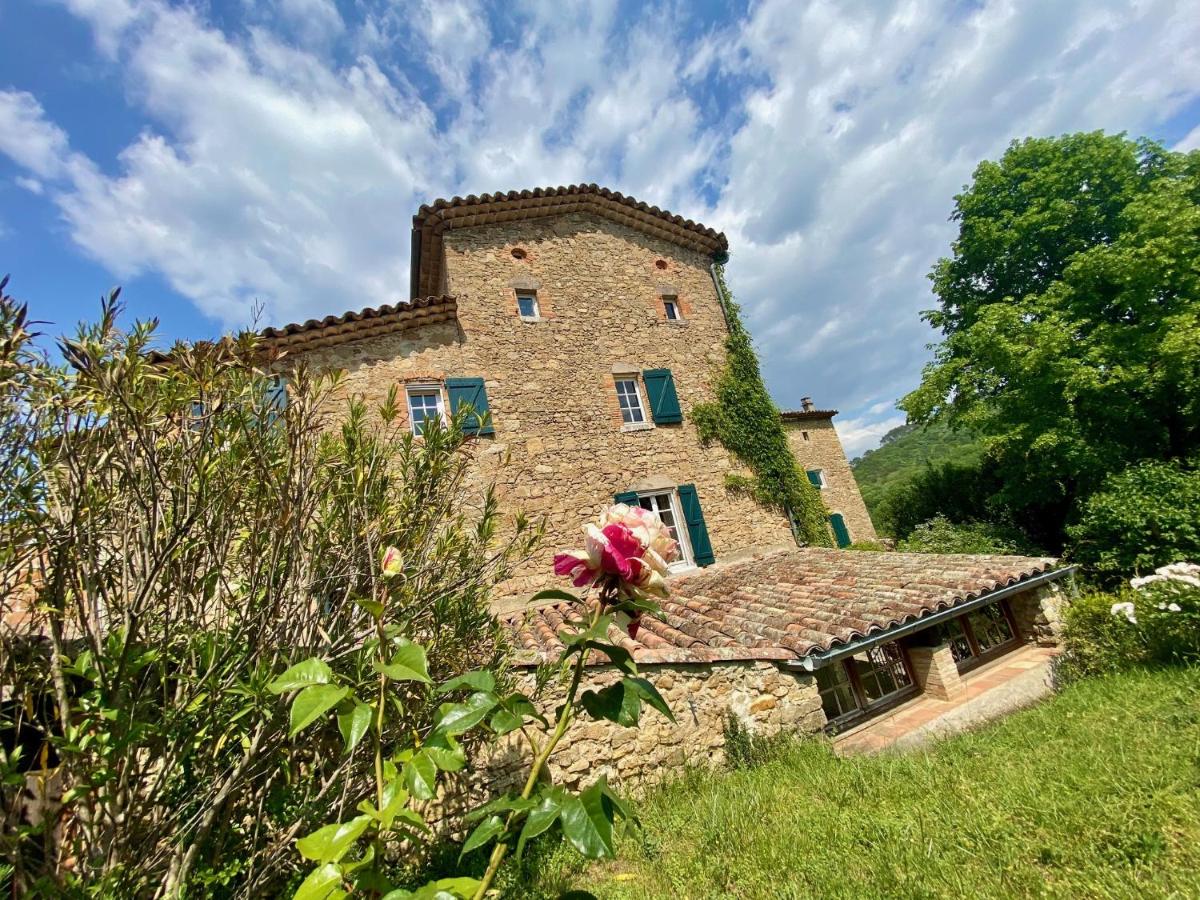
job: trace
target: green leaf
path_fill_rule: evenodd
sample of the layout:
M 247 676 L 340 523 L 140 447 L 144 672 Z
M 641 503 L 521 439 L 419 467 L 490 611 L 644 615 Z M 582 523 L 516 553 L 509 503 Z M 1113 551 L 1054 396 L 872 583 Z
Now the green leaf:
M 348 687 L 326 684 L 315 684 L 300 690 L 291 705 L 289 737 L 293 737 L 343 700 L 351 692 Z
M 460 860 L 468 853 L 485 845 L 504 831 L 504 823 L 499 816 L 492 815 L 481 822 L 472 832 L 464 844 L 459 856 Z
M 327 684 L 334 680 L 333 672 L 323 660 L 313 657 L 291 667 L 267 685 L 267 689 L 274 694 L 279 694 L 309 686 Z
M 428 673 L 425 649 L 419 645 L 406 641 L 399 646 L 389 662 L 385 666 L 375 662 L 375 669 L 396 681 L 416 681 L 429 684 L 431 680 Z
M 463 819 L 468 822 L 476 820 L 498 812 L 515 810 L 524 811 L 531 809 L 536 805 L 537 801 L 508 794 L 490 801 L 466 814 Z
M 345 743 L 346 753 L 352 752 L 370 727 L 372 714 L 371 707 L 353 698 L 352 705 L 338 712 L 337 719 L 340 730 Z
M 456 877 L 443 879 L 427 884 L 413 893 L 400 895 L 403 900 L 469 900 L 478 890 L 480 883 L 477 879 L 466 877 Z
M 470 688 L 476 691 L 491 692 L 495 687 L 495 678 L 491 672 L 484 670 L 479 670 L 465 673 L 450 680 L 437 687 L 437 693 L 447 693 L 462 688 Z
M 384 608 L 383 604 L 378 601 L 366 599 L 356 599 L 355 603 L 370 614 L 375 619 L 379 619 L 382 615 Z
M 586 629 L 563 630 L 557 635 L 566 647 L 568 652 L 576 652 L 589 640 L 604 640 L 614 620 L 611 615 L 601 615 L 592 626 Z
M 627 685 L 625 679 L 597 692 L 590 690 L 586 691 L 580 699 L 584 708 L 594 719 L 612 721 L 627 727 L 636 725 L 639 721 L 641 697 L 637 690 Z
M 543 601 L 558 600 L 569 602 L 577 602 L 579 598 L 575 595 L 560 589 L 548 589 L 536 593 L 531 599 L 530 603 L 535 603 Z
M 562 801 L 567 794 L 560 788 L 552 788 L 543 795 L 541 800 L 538 804 L 529 814 L 519 837 L 516 852 L 516 857 L 519 861 L 527 841 L 540 835 L 552 826 L 558 819 L 562 810 Z
M 400 778 L 394 778 L 385 787 L 382 799 L 383 805 L 379 812 L 379 819 L 384 829 L 390 829 L 396 817 L 404 808 L 409 798 L 409 793 L 404 787 Z
M 562 804 L 561 819 L 564 835 L 580 854 L 589 859 L 597 859 L 614 855 L 613 834 L 613 807 L 595 784 L 580 795 L 568 794 Z
M 529 717 L 538 721 L 544 726 L 548 728 L 550 724 L 537 708 L 529 697 L 521 693 L 514 693 L 501 700 L 501 705 L 507 710 L 521 717 Z
M 339 886 L 342 880 L 342 873 L 340 867 L 334 863 L 327 863 L 313 870 L 301 884 L 293 896 L 293 900 L 324 900 L 345 896 Z
M 321 863 L 339 862 L 370 824 L 371 816 L 361 815 L 346 822 L 327 825 L 296 841 L 296 848 L 304 858 Z
M 459 735 L 478 725 L 499 702 L 499 698 L 491 692 L 478 692 L 471 695 L 464 703 L 444 704 L 439 708 L 439 716 L 435 726 L 435 731 L 448 735 Z
M 413 796 L 419 799 L 426 800 L 432 799 L 436 793 L 437 768 L 434 762 L 423 749 L 413 757 L 404 767 L 405 783 Z
M 502 735 L 507 734 L 520 728 L 523 723 L 523 717 L 502 708 L 494 713 L 490 721 L 490 726 L 497 735 Z
M 612 664 L 622 671 L 629 675 L 637 675 L 637 668 L 630 653 L 623 648 L 605 641 L 588 640 L 584 646 L 605 653 Z
M 434 762 L 438 769 L 448 772 L 457 772 L 464 768 L 466 761 L 465 753 L 457 745 L 454 749 L 428 744 L 421 751 Z
M 414 829 L 429 834 L 433 834 L 432 830 L 421 816 L 414 810 L 407 808 L 403 808 L 398 810 L 395 817 L 395 821 L 406 823 Z
M 665 700 L 654 686 L 648 679 L 641 677 L 627 677 L 622 680 L 646 702 L 673 722 L 677 721 Z

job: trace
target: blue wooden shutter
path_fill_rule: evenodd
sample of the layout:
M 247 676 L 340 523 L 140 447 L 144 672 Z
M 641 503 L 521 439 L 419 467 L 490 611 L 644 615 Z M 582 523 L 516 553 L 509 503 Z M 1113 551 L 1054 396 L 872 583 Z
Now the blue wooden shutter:
M 691 484 L 679 485 L 677 489 L 695 563 L 699 566 L 708 566 L 715 562 L 715 558 L 695 486 Z
M 667 369 L 653 369 L 643 371 L 643 379 L 655 424 L 670 424 L 681 423 L 683 419 L 671 371 Z
M 468 405 L 474 410 L 464 423 L 464 431 L 471 434 L 494 435 L 494 429 L 490 416 L 484 381 L 482 378 L 446 378 L 446 384 L 452 415 L 456 414 L 461 406 Z
M 829 518 L 834 534 L 837 545 L 840 549 L 847 547 L 852 543 L 849 531 L 845 523 L 844 518 L 841 513 L 833 513 Z
M 614 495 L 614 499 L 616 503 L 622 503 L 631 506 L 636 506 L 640 504 L 637 492 L 628 491 L 623 492 L 619 492 Z
M 822 487 L 821 478 L 821 474 L 819 470 L 806 470 L 807 477 L 811 484 L 819 489 Z

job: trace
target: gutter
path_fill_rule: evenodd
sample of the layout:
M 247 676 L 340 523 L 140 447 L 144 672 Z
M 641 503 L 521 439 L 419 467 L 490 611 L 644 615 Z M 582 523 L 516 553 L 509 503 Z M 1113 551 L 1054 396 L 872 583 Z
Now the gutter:
M 731 332 L 730 325 L 730 321 L 727 303 L 727 299 L 716 270 L 717 265 L 722 264 L 728 260 L 728 253 L 719 253 L 714 255 L 709 267 L 710 275 L 713 281 L 724 322 L 727 332 Z
M 931 615 L 916 619 L 903 625 L 868 635 L 830 649 L 810 654 L 801 659 L 785 662 L 783 668 L 793 671 L 813 672 L 837 660 L 925 629 L 1001 599 L 1075 574 L 1079 567 L 1072 565 L 1036 576 L 996 590 L 964 603 L 952 606 Z

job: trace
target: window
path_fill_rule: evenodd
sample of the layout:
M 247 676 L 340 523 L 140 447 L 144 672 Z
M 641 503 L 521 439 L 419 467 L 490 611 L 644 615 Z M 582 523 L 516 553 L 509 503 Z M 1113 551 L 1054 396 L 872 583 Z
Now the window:
M 419 435 L 423 433 L 426 421 L 433 419 L 443 419 L 443 409 L 441 387 L 436 385 L 425 385 L 423 386 L 410 386 L 407 391 L 411 426 L 413 434 Z
M 816 681 L 826 718 L 832 724 L 840 724 L 899 698 L 915 689 L 914 682 L 903 651 L 897 643 L 890 642 L 872 647 L 817 670 Z
M 646 423 L 639 387 L 636 378 L 617 378 L 615 382 L 623 423 L 628 425 Z
M 937 626 L 935 633 L 940 640 L 948 643 L 953 657 L 960 671 L 964 671 L 1001 652 L 1018 639 L 1004 601 L 1002 601 L 974 610 Z
M 805 471 L 811 484 L 819 489 L 824 489 L 828 485 L 823 470 L 817 469 Z
M 977 609 L 968 614 L 966 618 L 978 644 L 980 654 L 986 653 L 1013 640 L 1014 632 L 1002 606 L 994 604 Z
M 517 293 L 517 302 L 519 314 L 522 319 L 535 319 L 539 318 L 539 311 L 536 294 L 529 292 Z
M 686 529 L 679 529 L 678 524 L 681 520 L 678 504 L 674 490 L 637 496 L 637 502 L 642 508 L 656 513 L 680 546 L 680 558 L 670 566 L 673 569 L 692 567 L 692 555 Z
M 802 431 L 801 433 L 803 441 L 810 441 L 810 436 L 808 431 Z
M 663 302 L 666 319 L 670 321 L 678 321 L 682 320 L 677 298 L 673 297 L 664 297 Z

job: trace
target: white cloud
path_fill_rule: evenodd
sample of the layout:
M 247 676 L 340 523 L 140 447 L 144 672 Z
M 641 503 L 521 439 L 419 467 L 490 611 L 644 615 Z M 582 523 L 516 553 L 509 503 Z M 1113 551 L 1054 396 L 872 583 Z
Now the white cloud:
M 1198 125 L 1173 146 L 1173 150 L 1180 152 L 1185 152 L 1193 150 L 1200 149 L 1200 125 Z
M 882 419 L 849 418 L 835 422 L 835 427 L 848 459 L 852 459 L 877 446 L 880 440 L 887 432 L 905 423 L 905 416 L 892 414 Z
M 899 421 L 891 403 L 915 384 L 933 334 L 917 315 L 933 303 L 925 275 L 952 238 L 951 201 L 980 159 L 997 157 L 1012 138 L 1097 128 L 1140 134 L 1175 114 L 1200 92 L 1200 23 L 1189 3 L 1164 0 L 961 3 L 762 0 L 743 20 L 696 27 L 690 5 L 670 0 L 629 13 L 612 0 L 587 4 L 532 0 L 486 10 L 480 0 L 425 0 L 405 8 L 362 0 L 344 22 L 330 0 L 279 0 L 270 7 L 247 3 L 246 22 L 218 30 L 197 6 L 173 7 L 160 0 L 62 0 L 88 24 L 147 126 L 106 173 L 72 149 L 67 135 L 26 92 L 0 93 L 0 147 L 60 205 L 75 243 L 121 277 L 152 270 L 224 324 L 243 324 L 255 299 L 276 323 L 399 299 L 407 289 L 408 218 L 419 204 L 439 196 L 595 180 L 726 231 L 734 248 L 729 279 L 744 305 L 781 406 L 795 406 L 802 394 L 846 411 L 840 427 L 849 452 L 859 452 Z M 1200 143 L 1197 128 L 1178 147 Z
M 17 186 L 36 195 L 42 195 L 44 192 L 44 186 L 42 182 L 35 178 L 20 176 L 16 176 L 13 181 Z

